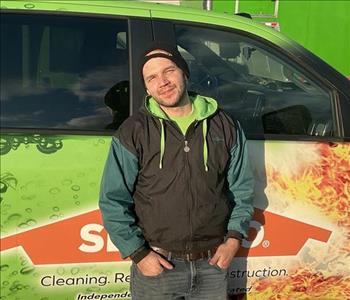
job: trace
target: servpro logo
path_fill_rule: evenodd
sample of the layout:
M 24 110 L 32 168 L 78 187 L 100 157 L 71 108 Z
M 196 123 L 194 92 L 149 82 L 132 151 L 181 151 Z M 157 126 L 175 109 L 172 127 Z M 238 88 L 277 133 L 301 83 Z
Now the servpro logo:
M 35 265 L 54 264 L 110 262 L 120 261 L 121 257 L 119 251 L 112 243 L 102 224 L 102 220 L 99 209 L 32 229 L 16 234 L 1 238 L 1 251 L 7 250 L 17 247 L 22 247 Z M 302 248 L 308 239 L 315 239 L 326 243 L 331 235 L 331 231 L 269 212 L 256 209 L 251 225 L 249 238 L 242 243 L 242 246 L 238 253 L 238 256 L 285 256 L 296 255 Z

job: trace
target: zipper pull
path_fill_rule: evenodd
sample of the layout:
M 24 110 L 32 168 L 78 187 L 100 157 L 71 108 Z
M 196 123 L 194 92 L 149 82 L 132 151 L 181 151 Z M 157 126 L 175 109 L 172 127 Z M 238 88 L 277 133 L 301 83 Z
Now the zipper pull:
M 184 150 L 186 153 L 190 151 L 190 147 L 188 146 L 188 142 L 189 141 L 185 140 L 185 145 Z

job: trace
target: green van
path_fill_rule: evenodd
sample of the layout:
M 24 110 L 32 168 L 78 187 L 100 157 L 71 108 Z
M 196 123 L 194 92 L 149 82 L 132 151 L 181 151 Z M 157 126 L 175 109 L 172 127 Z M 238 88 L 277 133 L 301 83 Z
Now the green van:
M 229 271 L 229 297 L 244 299 L 350 299 L 350 83 L 346 78 L 308 51 L 275 31 L 242 17 L 164 5 L 137 2 L 64 0 L 60 1 L 11 1 L 1 0 L 1 145 L 1 195 L 1 299 L 15 300 L 90 299 L 130 299 L 129 284 L 129 261 L 123 261 L 103 227 L 98 207 L 99 184 L 112 134 L 124 120 L 142 105 L 144 92 L 137 65 L 138 57 L 151 40 L 162 40 L 176 45 L 188 63 L 191 71 L 189 89 L 217 99 L 226 112 L 240 121 L 249 140 L 250 156 L 256 181 L 255 211 L 249 238 L 245 240 Z

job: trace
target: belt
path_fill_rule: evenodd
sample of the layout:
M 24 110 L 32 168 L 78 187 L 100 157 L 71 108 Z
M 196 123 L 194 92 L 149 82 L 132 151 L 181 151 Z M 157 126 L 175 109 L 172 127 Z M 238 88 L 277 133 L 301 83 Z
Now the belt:
M 158 247 L 152 246 L 151 247 L 152 249 L 159 254 L 160 254 L 169 260 L 174 259 L 181 259 L 187 261 L 194 261 L 202 259 L 210 259 L 215 253 L 217 249 L 217 247 L 215 247 L 209 250 L 203 251 L 169 251 Z

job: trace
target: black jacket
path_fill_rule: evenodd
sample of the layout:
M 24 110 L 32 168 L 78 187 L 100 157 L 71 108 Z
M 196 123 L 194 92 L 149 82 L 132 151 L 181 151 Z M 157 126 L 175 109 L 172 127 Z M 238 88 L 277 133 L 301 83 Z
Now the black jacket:
M 250 170 L 245 137 L 240 126 L 236 124 L 221 110 L 217 108 L 217 103 L 213 99 L 192 95 L 191 99 L 199 117 L 188 129 L 184 137 L 177 125 L 167 117 L 152 98 L 147 98 L 145 106 L 135 115 L 127 119 L 113 137 L 112 144 L 105 168 L 101 186 L 100 205 L 105 227 L 124 258 L 147 248 L 149 244 L 172 251 L 208 250 L 222 241 L 225 236 L 246 236 L 252 214 L 253 178 Z

